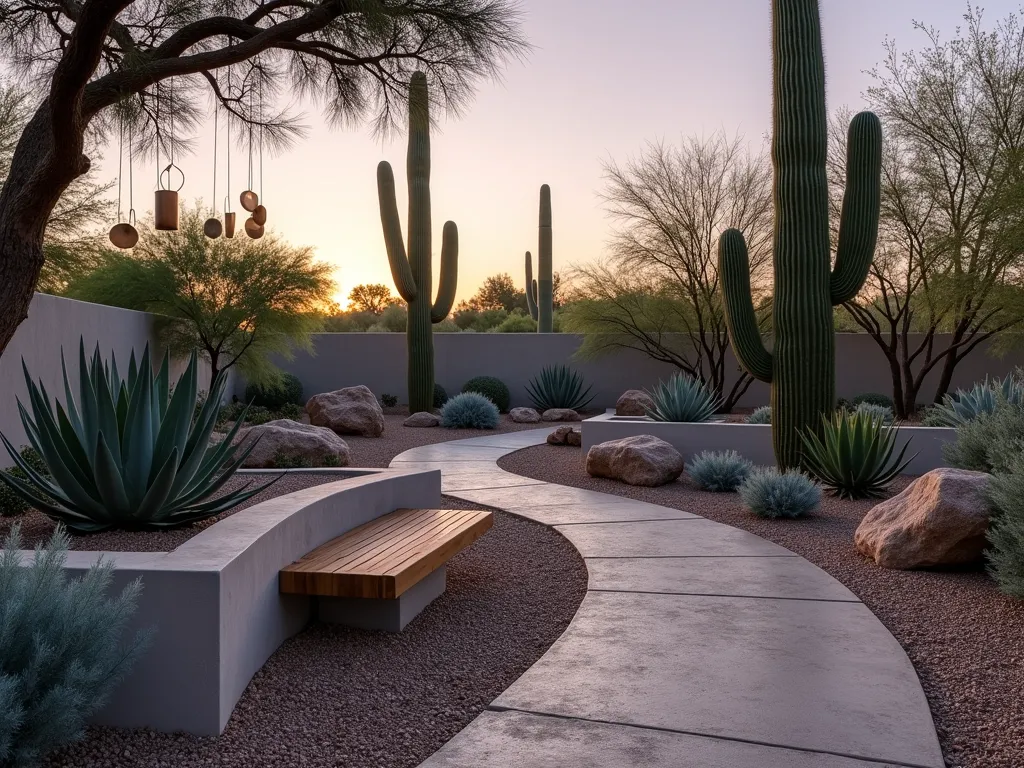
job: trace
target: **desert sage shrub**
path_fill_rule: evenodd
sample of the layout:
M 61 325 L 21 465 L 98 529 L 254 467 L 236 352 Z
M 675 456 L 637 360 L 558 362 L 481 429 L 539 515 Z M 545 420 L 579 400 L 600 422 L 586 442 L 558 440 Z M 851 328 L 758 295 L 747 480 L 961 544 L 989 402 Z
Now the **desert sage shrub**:
M 867 403 L 878 406 L 888 408 L 892 412 L 894 405 L 894 400 L 889 396 L 878 393 L 864 393 L 854 397 L 851 402 L 855 408 L 863 403 Z
M 885 424 L 889 424 L 893 422 L 894 418 L 894 414 L 892 409 L 886 406 L 882 406 L 867 402 L 862 402 L 855 408 L 854 413 L 867 417 L 875 421 L 879 421 Z
M 120 638 L 135 608 L 142 584 L 136 580 L 114 598 L 106 595 L 113 576 L 113 561 L 98 562 L 83 577 L 69 580 L 64 569 L 69 537 L 59 525 L 46 547 L 37 547 L 30 562 L 22 566 L 20 554 L 21 542 L 19 526 L 14 526 L 7 536 L 0 562 L 0 766 L 14 768 L 34 765 L 49 751 L 82 738 L 87 719 L 103 705 L 148 642 L 149 633 L 139 633 L 126 647 Z
M 821 488 L 806 475 L 797 470 L 791 470 L 781 473 L 774 468 L 758 468 L 753 470 L 739 487 L 738 492 L 745 505 L 757 516 L 770 519 L 802 517 L 815 509 L 821 501 Z
M 989 547 L 987 554 L 989 571 L 1003 593 L 1024 600 L 1024 459 L 1019 454 L 1010 463 L 1005 473 L 997 474 L 990 480 L 987 490 L 987 498 L 992 508 L 992 513 L 988 535 Z
M 446 390 L 439 384 L 435 383 L 434 387 L 433 402 L 434 408 L 440 408 L 449 400 Z
M 771 406 L 762 406 L 755 409 L 746 419 L 746 423 L 751 424 L 758 424 L 771 425 Z
M 691 479 L 700 489 L 715 492 L 734 492 L 747 477 L 753 468 L 752 463 L 733 450 L 722 452 L 704 451 L 692 458 L 685 468 Z
M 29 504 L 9 487 L 6 483 L 0 482 L 0 517 L 10 517 L 22 514 L 30 508 Z M 33 469 L 44 476 L 49 478 L 49 471 L 43 458 L 31 446 L 23 446 L 19 453 L 22 459 Z M 2 471 L 13 477 L 22 480 L 28 480 L 27 474 L 17 466 L 13 466 Z
M 949 464 L 956 468 L 1000 474 L 1009 472 L 1017 457 L 1024 449 L 1024 406 L 1003 401 L 990 413 L 982 413 L 972 420 L 962 422 L 956 429 L 956 442 L 946 444 L 943 449 L 944 457 Z
M 464 392 L 448 400 L 442 408 L 440 416 L 442 426 L 448 428 L 475 429 L 496 429 L 500 421 L 500 415 L 497 407 L 489 398 L 474 392 Z
M 384 407 L 393 407 L 397 406 L 398 402 L 398 397 L 392 394 L 386 393 L 383 393 L 380 398 L 381 405 Z
M 496 405 L 499 411 L 504 413 L 509 410 L 511 398 L 509 388 L 501 380 L 491 376 L 479 376 L 470 379 L 462 386 L 462 393 L 477 393 L 487 398 Z

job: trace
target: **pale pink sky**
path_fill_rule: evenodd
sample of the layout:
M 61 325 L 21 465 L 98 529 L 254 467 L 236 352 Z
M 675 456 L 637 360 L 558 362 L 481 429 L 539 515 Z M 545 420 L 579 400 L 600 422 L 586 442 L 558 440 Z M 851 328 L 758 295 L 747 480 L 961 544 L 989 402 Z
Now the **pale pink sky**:
M 526 35 L 535 48 L 524 63 L 511 62 L 501 83 L 484 82 L 461 118 L 443 121 L 432 136 L 432 193 L 436 274 L 442 224 L 450 218 L 458 224 L 460 239 L 458 299 L 469 297 L 486 276 L 505 271 L 522 284 L 524 251 L 536 251 L 538 191 L 543 182 L 552 185 L 555 270 L 601 256 L 610 230 L 596 193 L 602 188 L 602 159 L 627 159 L 649 140 L 724 130 L 758 141 L 771 125 L 769 0 L 545 0 L 523 0 Z M 294 243 L 313 246 L 318 256 L 336 265 L 340 300 L 358 283 L 379 282 L 392 285 L 381 232 L 375 178 L 376 163 L 389 159 L 396 171 L 400 210 L 405 216 L 405 136 L 383 145 L 367 128 L 330 131 L 313 108 L 306 110 L 309 138 L 280 157 L 265 157 L 263 190 L 271 227 Z M 830 107 L 862 107 L 861 94 L 872 81 L 865 72 L 880 62 L 887 34 L 903 48 L 924 46 L 924 36 L 912 28 L 912 20 L 921 20 L 951 36 L 967 7 L 966 0 L 821 0 Z M 212 179 L 212 121 L 193 156 L 180 161 L 189 180 L 181 194 L 210 200 Z M 153 167 L 136 167 L 136 209 L 151 209 Z M 990 0 L 983 6 L 989 24 L 1019 9 L 1017 0 Z M 232 162 L 232 191 L 235 202 L 244 182 L 242 153 L 236 149 Z M 108 149 L 102 176 L 116 176 L 116 157 Z M 223 164 L 218 179 L 218 210 L 223 203 Z

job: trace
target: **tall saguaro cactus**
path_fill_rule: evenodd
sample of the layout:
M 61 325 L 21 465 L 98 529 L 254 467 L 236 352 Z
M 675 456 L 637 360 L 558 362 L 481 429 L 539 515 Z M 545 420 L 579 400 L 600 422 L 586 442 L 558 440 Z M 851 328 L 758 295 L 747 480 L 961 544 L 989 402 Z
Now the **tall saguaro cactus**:
M 538 322 L 538 333 L 552 333 L 553 301 L 552 239 L 552 221 L 550 187 L 545 183 L 540 190 L 538 261 L 538 279 L 534 280 L 532 274 L 532 258 L 530 252 L 526 253 L 525 265 L 526 271 L 526 291 L 528 307 L 532 318 Z
M 458 232 L 455 222 L 447 221 L 443 229 L 441 268 L 437 298 L 432 304 L 432 268 L 430 178 L 429 100 L 426 77 L 422 72 L 415 72 L 410 81 L 407 169 L 409 192 L 408 251 L 404 245 L 396 198 L 394 175 L 389 163 L 382 160 L 377 169 L 378 194 L 384 237 L 393 278 L 399 295 L 407 302 L 408 392 L 410 412 L 429 411 L 433 409 L 434 363 L 432 324 L 442 322 L 452 310 L 457 283 Z
M 882 135 L 880 120 L 869 111 L 856 115 L 849 126 L 846 187 L 843 200 L 835 267 L 831 267 L 828 185 L 826 173 L 827 117 L 825 99 L 825 79 L 818 0 L 772 0 L 773 80 L 774 249 L 773 351 L 769 352 L 763 344 L 752 302 L 747 247 L 742 233 L 734 229 L 724 232 L 719 241 L 719 263 L 730 338 L 739 361 L 753 376 L 772 385 L 772 423 L 775 458 L 782 468 L 801 465 L 801 431 L 821 429 L 821 415 L 832 411 L 835 404 L 835 363 L 833 307 L 853 298 L 862 287 L 873 258 L 879 223 Z

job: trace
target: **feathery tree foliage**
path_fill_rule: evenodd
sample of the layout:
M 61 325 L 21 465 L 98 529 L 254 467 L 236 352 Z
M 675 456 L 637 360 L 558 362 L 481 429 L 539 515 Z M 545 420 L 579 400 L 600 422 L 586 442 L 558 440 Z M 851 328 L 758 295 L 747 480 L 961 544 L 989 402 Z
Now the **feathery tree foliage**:
M 390 288 L 383 284 L 361 284 L 354 287 L 348 295 L 349 307 L 348 312 L 365 312 L 374 315 L 379 315 L 388 307 L 398 303 L 400 299 L 393 295 Z
M 313 261 L 311 249 L 293 247 L 269 233 L 257 241 L 245 237 L 210 239 L 203 234 L 204 210 L 200 206 L 182 213 L 179 231 L 158 232 L 142 228 L 138 245 L 129 253 L 105 251 L 103 264 L 68 287 L 67 295 L 82 300 L 157 313 L 157 336 L 173 355 L 186 356 L 197 349 L 211 362 L 211 385 L 219 372 L 235 367 L 253 384 L 275 384 L 281 373 L 270 361 L 271 354 L 291 358 L 295 346 L 311 352 L 311 334 L 322 328 L 324 309 L 329 306 L 335 287 L 330 264 Z
M 526 53 L 516 0 L 86 0 L 34 0 L 27 3 L 0 3 L 0 60 L 43 97 L 20 135 L 0 197 L 0 352 L 4 350 L 27 311 L 44 262 L 44 234 L 52 212 L 67 187 L 91 169 L 85 143 L 88 130 L 108 138 L 127 124 L 136 158 L 148 153 L 158 160 L 185 151 L 212 103 L 229 114 L 237 136 L 252 128 L 272 147 L 286 145 L 303 133 L 293 114 L 277 102 L 293 95 L 319 103 L 334 125 L 370 118 L 382 132 L 394 127 L 393 106 L 407 103 L 410 76 L 415 69 L 425 72 L 442 108 L 457 112 L 481 77 L 496 75 L 507 58 Z
M 617 227 L 610 244 L 610 258 L 605 262 L 575 268 L 574 275 L 577 291 L 585 298 L 570 305 L 565 315 L 565 330 L 586 334 L 580 355 L 591 358 L 619 348 L 636 349 L 657 360 L 677 366 L 684 374 L 704 382 L 721 400 L 722 410 L 730 410 L 754 380 L 742 371 L 727 388 L 726 355 L 729 343 L 718 273 L 718 235 L 729 226 L 747 232 L 753 284 L 762 288 L 770 262 L 772 226 L 772 170 L 763 154 L 749 155 L 740 136 L 730 139 L 718 132 L 709 138 L 690 137 L 677 147 L 654 143 L 624 165 L 609 161 L 605 169 L 607 184 L 602 196 Z
M 902 419 L 914 413 L 927 374 L 938 370 L 938 388 L 925 399 L 938 402 L 949 389 L 956 365 L 979 345 L 1019 326 L 1024 317 L 1024 90 L 1024 25 L 1012 14 L 988 31 L 982 29 L 982 10 L 972 7 L 965 17 L 966 24 L 951 41 L 943 41 L 936 30 L 917 24 L 928 42 L 921 51 L 900 52 L 890 40 L 881 72 L 875 72 L 875 84 L 868 92 L 869 103 L 882 120 L 886 139 L 883 156 L 881 224 L 875 258 L 865 285 L 857 299 L 844 305 L 856 323 L 874 339 L 890 365 L 896 416 Z M 844 180 L 845 134 L 846 115 L 840 114 L 830 136 L 830 177 Z M 841 187 L 835 185 L 834 206 L 841 205 Z
M 97 182 L 95 171 L 91 170 L 69 185 L 52 210 L 44 235 L 45 263 L 39 277 L 37 289 L 47 293 L 60 293 L 70 280 L 94 267 L 97 263 L 98 243 L 93 234 L 94 226 L 106 220 L 113 210 L 113 203 L 104 196 L 113 186 L 113 182 L 105 184 Z M 17 142 L 31 115 L 30 94 L 16 86 L 0 81 L 0 188 L 4 185 L 9 173 Z

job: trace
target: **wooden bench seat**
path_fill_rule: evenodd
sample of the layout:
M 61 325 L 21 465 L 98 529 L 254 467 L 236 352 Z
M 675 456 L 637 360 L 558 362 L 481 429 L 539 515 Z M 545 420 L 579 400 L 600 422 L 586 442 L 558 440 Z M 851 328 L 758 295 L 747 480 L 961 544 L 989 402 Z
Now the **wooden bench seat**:
M 444 589 L 444 565 L 449 559 L 483 535 L 493 525 L 493 514 L 487 511 L 428 509 L 401 509 L 376 519 L 324 544 L 279 572 L 279 588 L 282 593 L 316 596 L 322 599 L 336 598 L 331 613 L 338 616 L 338 605 L 344 606 L 342 613 L 363 613 L 363 607 L 352 600 L 398 602 L 404 594 L 432 578 L 431 596 L 420 606 L 416 613 Z M 366 622 L 353 622 L 357 626 L 367 626 Z

